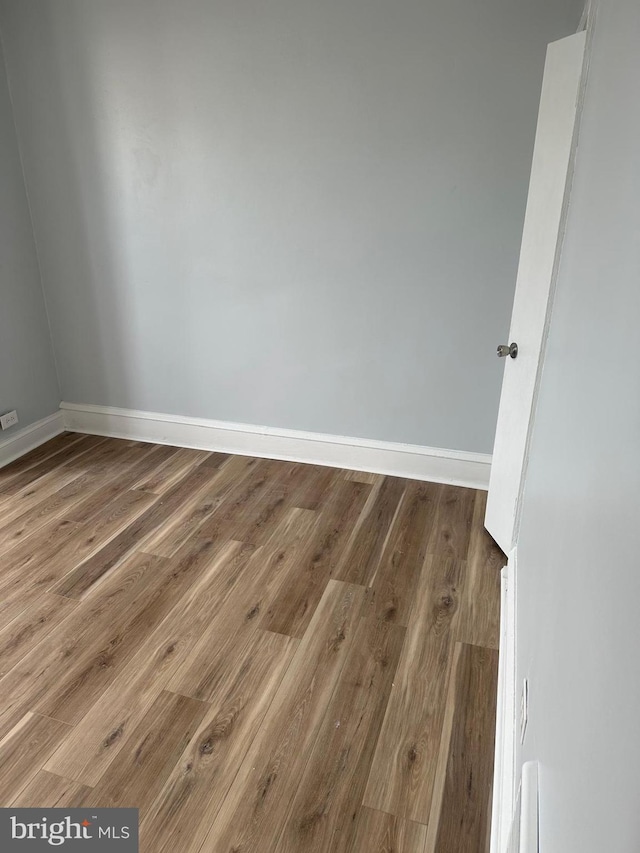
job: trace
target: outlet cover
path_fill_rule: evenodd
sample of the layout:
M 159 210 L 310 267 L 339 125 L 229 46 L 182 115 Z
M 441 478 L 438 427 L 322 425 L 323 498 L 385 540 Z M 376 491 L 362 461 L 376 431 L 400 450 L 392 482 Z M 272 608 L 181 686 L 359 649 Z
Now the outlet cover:
M 18 418 L 17 411 L 13 410 L 1 416 L 0 417 L 0 427 L 4 430 L 8 429 L 18 423 Z

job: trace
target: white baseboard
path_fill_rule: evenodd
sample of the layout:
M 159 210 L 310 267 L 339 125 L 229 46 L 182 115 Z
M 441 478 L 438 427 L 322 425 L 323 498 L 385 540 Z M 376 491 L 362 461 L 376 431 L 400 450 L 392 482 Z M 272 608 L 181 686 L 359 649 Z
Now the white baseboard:
M 0 438 L 0 467 L 4 466 L 49 440 L 65 430 L 63 412 L 57 412 L 15 432 L 5 439 Z
M 491 458 L 490 454 L 481 454 L 404 444 L 242 424 L 109 407 L 62 402 L 61 407 L 66 429 L 71 431 L 244 455 L 310 463 L 483 489 L 488 489 Z

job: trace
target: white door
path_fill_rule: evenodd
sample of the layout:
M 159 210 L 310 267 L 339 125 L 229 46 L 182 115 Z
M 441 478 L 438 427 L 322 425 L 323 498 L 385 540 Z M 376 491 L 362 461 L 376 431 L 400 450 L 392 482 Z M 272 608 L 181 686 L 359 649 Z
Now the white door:
M 517 357 L 504 356 L 504 373 L 485 520 L 485 526 L 506 554 L 516 543 L 520 501 L 547 327 L 570 186 L 578 106 L 581 90 L 586 35 L 584 31 L 549 44 L 546 59 L 511 325 L 506 345 L 517 344 Z

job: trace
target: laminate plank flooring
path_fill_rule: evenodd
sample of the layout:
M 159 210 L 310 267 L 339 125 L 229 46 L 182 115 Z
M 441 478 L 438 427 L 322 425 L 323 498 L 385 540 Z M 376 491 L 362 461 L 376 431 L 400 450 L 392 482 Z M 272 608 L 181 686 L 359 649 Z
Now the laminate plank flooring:
M 103 507 L 103 511 L 95 522 L 80 523 L 71 521 L 67 518 L 55 519 L 13 548 L 3 557 L 0 584 L 0 614 L 7 619 L 19 614 L 30 600 L 24 596 L 25 585 L 33 595 L 45 590 L 59 592 L 58 585 L 72 567 L 79 566 L 88 555 L 102 553 L 101 546 L 105 546 L 114 535 L 153 503 L 154 497 L 143 492 L 128 491 L 123 493 Z
M 134 483 L 139 474 L 162 464 L 167 457 L 167 453 L 159 457 L 156 451 L 175 450 L 167 448 L 133 447 L 123 452 L 117 445 L 103 443 L 99 449 L 100 460 L 95 462 L 93 456 L 85 456 L 86 468 L 73 471 L 73 479 L 50 494 L 47 500 L 41 500 L 25 509 L 21 515 L 7 519 L 0 529 L 0 547 L 5 551 L 46 524 L 48 520 L 63 516 L 70 521 L 81 522 L 91 521 L 103 512 L 106 505 Z M 119 450 L 121 459 L 112 458 Z
M 137 807 L 144 812 L 152 803 L 161 790 L 166 779 L 189 743 L 197 733 L 201 722 L 209 709 L 207 704 L 182 695 L 163 691 L 156 700 L 131 735 L 129 749 L 121 751 L 109 770 L 92 791 L 87 805 L 111 807 Z
M 465 643 L 497 649 L 499 642 L 500 620 L 500 571 L 504 564 L 504 555 L 494 541 L 483 531 L 482 524 L 486 507 L 486 492 L 477 492 L 475 501 L 474 514 L 468 554 L 468 572 L 461 602 L 461 611 L 458 623 L 458 639 Z
M 301 638 L 304 634 L 326 587 L 327 582 L 335 575 L 338 562 L 344 550 L 345 543 L 363 508 L 370 487 L 362 484 L 344 481 L 335 485 L 326 501 L 314 527 L 307 538 L 305 547 L 291 566 L 288 581 L 277 598 L 271 605 L 262 620 L 263 628 Z
M 441 488 L 432 483 L 411 482 L 406 487 L 388 536 L 379 564 L 372 579 L 367 598 L 367 615 L 407 626 L 420 575 L 416 568 L 424 563 L 429 534 L 435 522 L 435 511 Z
M 393 815 L 363 807 L 359 813 L 356 828 L 356 833 L 351 850 L 369 853 L 423 853 L 426 841 L 427 827 L 426 825 L 403 820 Z
M 212 851 L 260 851 L 273 849 L 323 723 L 325 715 L 357 631 L 364 590 L 360 587 L 330 580 L 311 623 L 309 631 L 299 646 L 269 710 L 263 726 L 254 740 L 210 829 L 203 847 Z
M 460 588 L 464 581 L 465 564 L 450 557 L 439 559 L 431 555 L 424 562 L 401 658 L 371 768 L 363 803 L 369 807 L 422 823 L 428 822 L 445 707 L 447 682 L 455 641 L 455 630 Z
M 62 777 L 40 770 L 10 805 L 16 808 L 78 808 L 84 805 L 92 789 Z
M 20 470 L 19 461 L 16 466 L 19 471 L 13 475 L 5 474 L 0 480 L 0 487 L 4 494 L 15 494 L 28 485 L 34 482 L 50 469 L 52 457 L 47 457 L 36 464 L 30 466 L 25 470 Z M 55 464 L 70 468 L 75 467 L 82 456 L 104 443 L 105 439 L 95 436 L 85 436 L 74 442 L 70 442 L 55 454 Z
M 143 820 L 143 850 L 155 853 L 171 852 L 180 849 L 199 849 L 202 844 L 252 741 L 255 737 L 298 645 L 298 641 L 283 635 L 260 631 L 249 648 L 244 650 L 242 667 L 229 670 L 227 679 L 221 682 L 198 731 L 186 748 Z
M 79 603 L 47 591 L 40 596 L 35 598 L 29 606 L 0 630 L 0 678 L 8 672 L 32 649 L 39 644 L 54 627 L 66 619 L 69 614 Z
M 501 554 L 482 526 L 486 495 L 472 490 L 353 471 L 65 433 L 0 470 L 0 748 L 2 805 L 57 807 L 134 806 L 140 808 L 141 850 L 150 853 L 475 853 L 488 850 L 496 690 Z
M 338 683 L 325 713 L 314 747 L 298 785 L 277 849 L 277 853 L 295 853 L 299 851 L 347 851 L 351 848 L 355 826 L 353 819 L 361 804 L 368 771 L 390 693 L 393 679 L 404 640 L 405 629 L 391 623 L 373 619 L 360 619 Z
M 17 477 L 26 471 L 33 468 L 39 463 L 47 459 L 51 460 L 53 456 L 71 445 L 81 441 L 83 436 L 75 433 L 63 432 L 63 433 L 22 456 L 13 462 L 0 469 L 0 492 L 4 492 L 8 487 L 16 482 Z M 53 470 L 58 466 L 50 461 L 50 469 Z
M 158 499 L 148 492 L 131 490 L 130 494 L 145 498 L 146 511 L 136 515 L 135 520 L 126 525 L 119 535 L 112 538 L 105 546 L 83 562 L 78 561 L 73 571 L 68 573 L 56 588 L 58 593 L 74 598 L 80 598 L 110 570 L 120 562 L 127 554 L 138 546 L 166 520 L 179 514 L 194 501 L 199 493 L 210 484 L 212 478 L 215 474 L 209 468 L 197 467 L 191 471 L 170 490 Z
M 496 691 L 488 688 L 497 679 L 498 655 L 496 650 L 468 644 L 457 644 L 451 674 L 445 723 L 438 766 L 438 789 L 433 803 L 425 853 L 451 849 L 456 845 L 461 849 L 470 849 L 489 840 L 493 768 L 492 751 L 485 747 L 494 741 L 496 705 Z
M 63 738 L 69 727 L 62 722 L 39 715 L 28 712 L 0 742 L 0 764 L 4 770 L 0 782 L 0 807 L 7 807 L 13 799 L 15 794 L 28 784 L 38 771 L 38 763 L 41 757 L 46 758 Z
M 134 656 L 124 663 L 121 675 L 110 682 L 100 702 L 95 704 L 75 727 L 66 745 L 52 757 L 44 769 L 94 786 L 122 748 L 132 727 L 136 725 L 179 667 L 183 666 L 194 646 L 204 634 L 225 600 L 225 593 L 245 566 L 253 549 L 232 541 L 216 549 L 194 548 L 190 556 L 194 558 L 191 565 L 199 573 L 197 581 L 190 586 L 187 594 L 180 596 L 180 590 L 172 589 L 178 579 L 176 569 L 189 565 L 187 559 L 169 561 L 139 553 L 127 566 L 132 566 L 136 560 L 150 561 L 151 570 L 164 570 L 168 590 L 178 594 L 177 603 L 161 621 L 155 618 L 156 628 L 150 632 Z M 197 561 L 203 557 L 208 566 L 202 570 Z M 209 645 L 207 663 L 213 653 Z M 151 627 L 148 614 L 144 622 Z M 113 584 L 122 571 L 113 578 Z
M 343 552 L 336 577 L 345 581 L 370 586 L 372 582 L 393 521 L 408 482 L 397 478 L 387 477 L 373 487 L 368 500 L 354 529 L 351 538 Z

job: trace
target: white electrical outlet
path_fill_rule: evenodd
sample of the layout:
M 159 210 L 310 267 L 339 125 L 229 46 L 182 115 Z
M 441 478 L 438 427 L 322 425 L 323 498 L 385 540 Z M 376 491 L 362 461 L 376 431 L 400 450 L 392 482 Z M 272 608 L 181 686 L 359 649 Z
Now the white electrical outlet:
M 520 718 L 520 739 L 521 743 L 524 743 L 528 720 L 529 687 L 527 677 L 523 681 L 521 697 Z
M 18 418 L 17 411 L 14 410 L 9 412 L 4 415 L 0 416 L 0 426 L 3 431 L 17 424 L 18 422 Z

